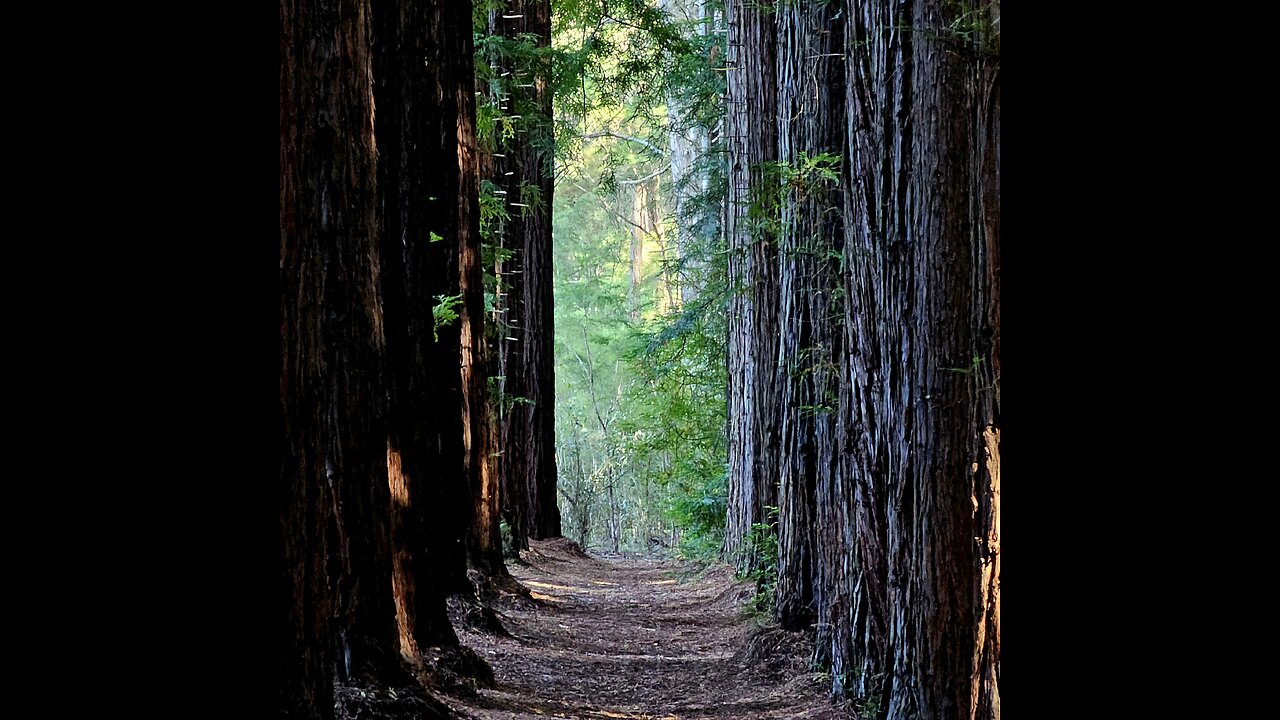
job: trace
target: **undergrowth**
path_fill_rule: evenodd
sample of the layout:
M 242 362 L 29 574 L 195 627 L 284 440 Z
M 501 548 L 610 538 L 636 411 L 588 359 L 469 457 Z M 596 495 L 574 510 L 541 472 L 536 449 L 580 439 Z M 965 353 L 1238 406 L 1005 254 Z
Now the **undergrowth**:
M 754 523 L 747 540 L 747 549 L 750 560 L 748 565 L 751 569 L 744 575 L 740 575 L 740 579 L 753 581 L 756 585 L 757 592 L 744 608 L 745 614 L 756 619 L 771 619 L 774 612 L 778 562 L 778 540 L 777 536 L 778 510 L 777 506 L 767 506 L 766 522 Z

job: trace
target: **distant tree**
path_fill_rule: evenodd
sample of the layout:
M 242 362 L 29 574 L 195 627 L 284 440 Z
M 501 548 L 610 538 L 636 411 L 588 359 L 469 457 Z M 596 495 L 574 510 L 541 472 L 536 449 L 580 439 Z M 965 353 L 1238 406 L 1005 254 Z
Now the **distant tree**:
M 718 145 L 724 106 L 724 39 L 718 1 L 662 0 L 657 3 L 562 2 L 556 5 L 558 181 L 554 208 L 555 245 L 558 463 L 566 529 L 578 540 L 630 551 L 651 551 L 655 535 L 684 554 L 706 559 L 718 552 L 724 528 L 724 262 L 718 221 L 724 194 L 723 156 Z
M 490 102 L 498 115 L 492 157 L 482 163 L 494 173 L 491 179 L 507 205 L 509 216 L 497 233 L 501 249 L 507 250 L 496 271 L 501 283 L 497 301 L 504 329 L 497 340 L 498 366 L 503 402 L 499 405 L 502 454 L 499 461 L 503 514 L 518 545 L 527 547 L 527 538 L 559 537 L 562 529 L 557 503 L 554 416 L 554 324 L 551 264 L 551 209 L 554 193 L 553 169 L 555 146 L 551 120 L 553 95 L 550 54 L 551 18 L 550 0 L 508 0 L 489 4 L 488 33 L 504 41 L 490 46 L 489 60 L 492 78 Z
M 693 302 L 702 290 L 700 280 L 704 280 L 709 247 L 713 247 L 720 234 L 720 207 L 705 201 L 712 190 L 713 181 L 710 161 L 713 143 L 720 137 L 721 122 L 709 121 L 707 106 L 722 110 L 722 103 L 708 101 L 721 87 L 723 75 L 715 66 L 726 61 L 715 38 L 723 23 L 723 11 L 716 8 L 723 3 L 704 0 L 658 0 L 658 6 L 674 20 L 684 23 L 689 35 L 689 51 L 673 57 L 674 75 L 666 93 L 668 143 L 670 151 L 673 209 L 676 220 L 676 247 L 682 272 L 680 287 L 682 305 Z

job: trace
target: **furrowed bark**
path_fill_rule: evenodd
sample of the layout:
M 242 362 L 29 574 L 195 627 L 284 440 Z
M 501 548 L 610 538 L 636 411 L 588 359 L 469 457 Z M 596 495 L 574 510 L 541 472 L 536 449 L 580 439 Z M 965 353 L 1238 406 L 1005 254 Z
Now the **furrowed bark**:
M 728 78 L 726 135 L 729 175 L 727 234 L 730 295 L 728 327 L 728 461 L 731 480 L 728 490 L 725 548 L 726 557 L 744 571 L 757 567 L 759 561 L 749 543 L 754 525 L 766 521 L 768 507 L 777 505 L 778 430 L 774 417 L 776 405 L 775 370 L 777 359 L 777 291 L 776 206 L 777 185 L 768 181 L 765 163 L 777 160 L 776 32 L 772 4 L 743 0 L 731 0 L 726 5 Z

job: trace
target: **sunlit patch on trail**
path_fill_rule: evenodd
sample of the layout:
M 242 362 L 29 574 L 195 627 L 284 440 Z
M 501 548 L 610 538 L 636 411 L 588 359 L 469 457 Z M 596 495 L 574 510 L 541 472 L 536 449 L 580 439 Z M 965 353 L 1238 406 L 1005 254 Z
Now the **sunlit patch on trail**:
M 558 603 L 562 603 L 566 600 L 555 596 L 545 594 L 534 591 L 530 591 L 530 595 L 533 599 Z
M 650 585 L 670 585 L 675 584 L 678 582 L 673 579 L 666 579 L 668 580 L 649 581 L 643 584 Z
M 593 579 L 592 583 L 597 585 L 612 586 L 618 586 L 620 583 L 604 581 L 594 580 Z
M 570 586 L 566 586 L 525 580 L 524 584 L 547 589 L 564 590 L 568 591 L 581 590 L 580 588 L 575 588 Z
M 611 718 L 623 718 L 629 720 L 681 720 L 677 715 L 667 715 L 659 717 L 649 714 L 617 713 L 605 710 L 586 710 L 588 714 Z

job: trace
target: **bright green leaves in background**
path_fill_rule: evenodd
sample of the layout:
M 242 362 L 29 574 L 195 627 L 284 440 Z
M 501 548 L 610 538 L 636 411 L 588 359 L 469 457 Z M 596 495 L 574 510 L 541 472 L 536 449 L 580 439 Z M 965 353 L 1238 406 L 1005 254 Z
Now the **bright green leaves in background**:
M 477 135 L 483 151 L 502 154 L 517 137 L 541 153 L 554 153 L 555 190 L 553 204 L 557 466 L 564 535 L 596 549 L 635 551 L 670 545 L 687 556 L 709 559 L 720 550 L 725 515 L 725 265 L 717 219 L 725 193 L 721 146 L 714 140 L 703 142 L 683 172 L 695 179 L 673 188 L 672 135 L 713 137 L 725 107 L 723 3 L 685 0 L 552 0 L 553 46 L 540 48 L 534 35 L 489 35 L 491 12 L 501 17 L 508 5 L 500 0 L 477 0 L 476 11 Z M 479 188 L 488 312 L 500 289 L 490 270 L 513 251 L 501 247 L 496 230 L 516 212 L 512 199 L 486 178 Z M 519 188 L 519 213 L 545 207 L 548 199 L 527 182 Z M 541 116 L 534 95 L 541 86 L 552 89 L 555 118 Z M 450 298 L 439 298 L 437 324 L 453 321 Z M 676 217 L 676 193 L 686 217 Z
M 724 192 L 720 149 L 712 142 L 693 161 L 693 174 L 710 181 L 682 189 L 687 218 L 676 218 L 669 133 L 714 131 L 724 110 L 724 40 L 695 0 L 641 1 L 556 0 L 553 4 L 552 78 L 555 91 L 556 186 L 553 206 L 558 487 L 565 535 L 595 549 L 641 551 L 669 545 L 686 556 L 710 559 L 720 550 L 725 515 L 725 267 L 717 223 L 703 220 L 717 214 Z M 529 53 L 529 48 L 513 47 L 502 52 Z M 501 134 L 501 123 L 494 121 L 491 132 Z

